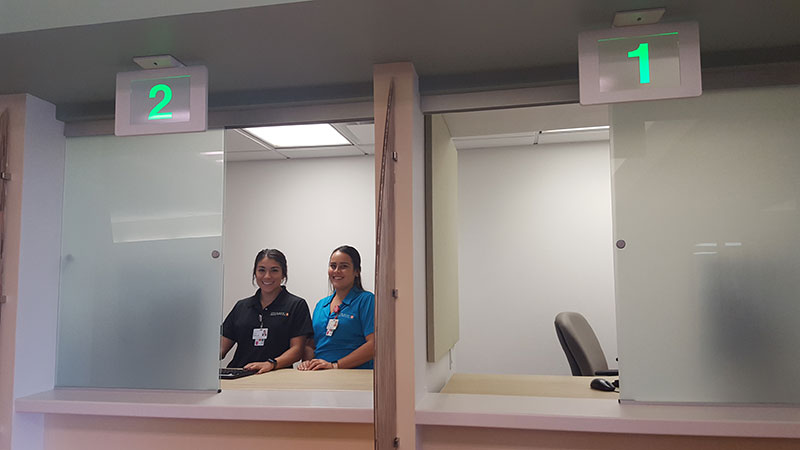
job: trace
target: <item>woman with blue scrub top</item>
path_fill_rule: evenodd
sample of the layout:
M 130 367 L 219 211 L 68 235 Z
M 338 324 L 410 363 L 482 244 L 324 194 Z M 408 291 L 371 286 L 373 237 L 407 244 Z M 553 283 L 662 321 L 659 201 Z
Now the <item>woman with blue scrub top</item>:
M 374 294 L 363 289 L 361 279 L 361 257 L 357 250 L 350 246 L 341 246 L 333 251 L 330 257 L 328 272 L 329 281 L 333 289 L 333 294 L 320 300 L 317 304 L 312 317 L 314 340 L 306 344 L 305 360 L 298 365 L 298 370 L 351 369 L 372 369 L 374 365 L 374 311 L 375 299 Z
M 284 284 L 287 279 L 287 266 L 285 254 L 276 249 L 263 249 L 256 255 L 252 276 L 253 284 L 259 287 L 253 296 L 238 301 L 223 322 L 220 344 L 220 359 L 224 358 L 235 343 L 237 347 L 234 356 L 228 367 L 251 369 L 263 373 L 285 367 L 290 367 L 302 357 L 307 337 L 313 334 L 308 306 L 305 300 L 288 292 Z

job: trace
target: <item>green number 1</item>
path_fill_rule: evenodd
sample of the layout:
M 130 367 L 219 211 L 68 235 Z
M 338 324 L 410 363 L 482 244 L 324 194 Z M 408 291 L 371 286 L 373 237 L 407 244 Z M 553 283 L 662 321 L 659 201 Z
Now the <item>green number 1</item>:
M 648 43 L 640 43 L 638 47 L 633 51 L 628 52 L 628 58 L 639 58 L 639 66 L 640 84 L 645 84 L 650 83 L 650 71 L 649 56 Z
M 172 118 L 172 112 L 160 112 L 172 99 L 172 89 L 167 85 L 163 84 L 159 84 L 152 87 L 149 93 L 149 98 L 154 99 L 159 91 L 163 92 L 164 96 L 162 99 L 149 113 L 148 120 L 168 119 Z

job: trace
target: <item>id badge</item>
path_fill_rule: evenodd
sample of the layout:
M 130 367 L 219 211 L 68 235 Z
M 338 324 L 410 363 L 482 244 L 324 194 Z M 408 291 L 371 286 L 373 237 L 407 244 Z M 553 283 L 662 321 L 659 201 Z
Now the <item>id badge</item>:
M 338 326 L 338 318 L 336 319 L 329 319 L 329 320 L 326 327 L 326 336 L 331 337 Z
M 254 346 L 264 346 L 265 341 L 268 335 L 268 328 L 254 328 L 252 338 L 254 341 Z

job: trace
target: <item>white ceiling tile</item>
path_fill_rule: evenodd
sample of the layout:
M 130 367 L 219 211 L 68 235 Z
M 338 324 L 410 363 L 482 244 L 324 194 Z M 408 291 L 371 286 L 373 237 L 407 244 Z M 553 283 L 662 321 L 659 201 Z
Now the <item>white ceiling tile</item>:
M 226 129 L 224 136 L 225 153 L 245 152 L 249 152 L 270 150 L 270 148 L 251 136 L 238 129 Z
M 280 149 L 280 152 L 290 158 L 306 158 L 325 157 L 348 156 L 364 156 L 364 153 L 354 146 L 333 146 L 329 147 L 318 147 L 302 148 Z
M 285 160 L 287 157 L 271 150 L 263 150 L 261 151 L 252 151 L 246 152 L 244 151 L 227 153 L 225 157 L 227 161 L 231 162 L 236 161 L 261 160 Z
M 345 124 L 346 129 L 351 133 L 356 140 L 357 141 L 353 143 L 362 144 L 374 144 L 375 141 L 374 136 L 374 128 L 375 128 L 373 123 L 369 123 L 367 124 Z

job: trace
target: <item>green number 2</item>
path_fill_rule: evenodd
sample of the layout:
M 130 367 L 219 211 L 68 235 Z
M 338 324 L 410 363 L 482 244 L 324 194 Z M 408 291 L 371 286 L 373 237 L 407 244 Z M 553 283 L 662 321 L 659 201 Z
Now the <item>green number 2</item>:
M 627 53 L 629 58 L 639 58 L 639 66 L 640 84 L 645 84 L 650 83 L 650 71 L 648 43 L 640 43 L 636 49 Z
M 162 99 L 149 113 L 148 120 L 168 119 L 172 118 L 172 112 L 160 112 L 172 99 L 172 89 L 167 85 L 163 84 L 159 84 L 152 87 L 149 93 L 149 98 L 154 99 L 159 91 L 163 92 L 164 96 Z

